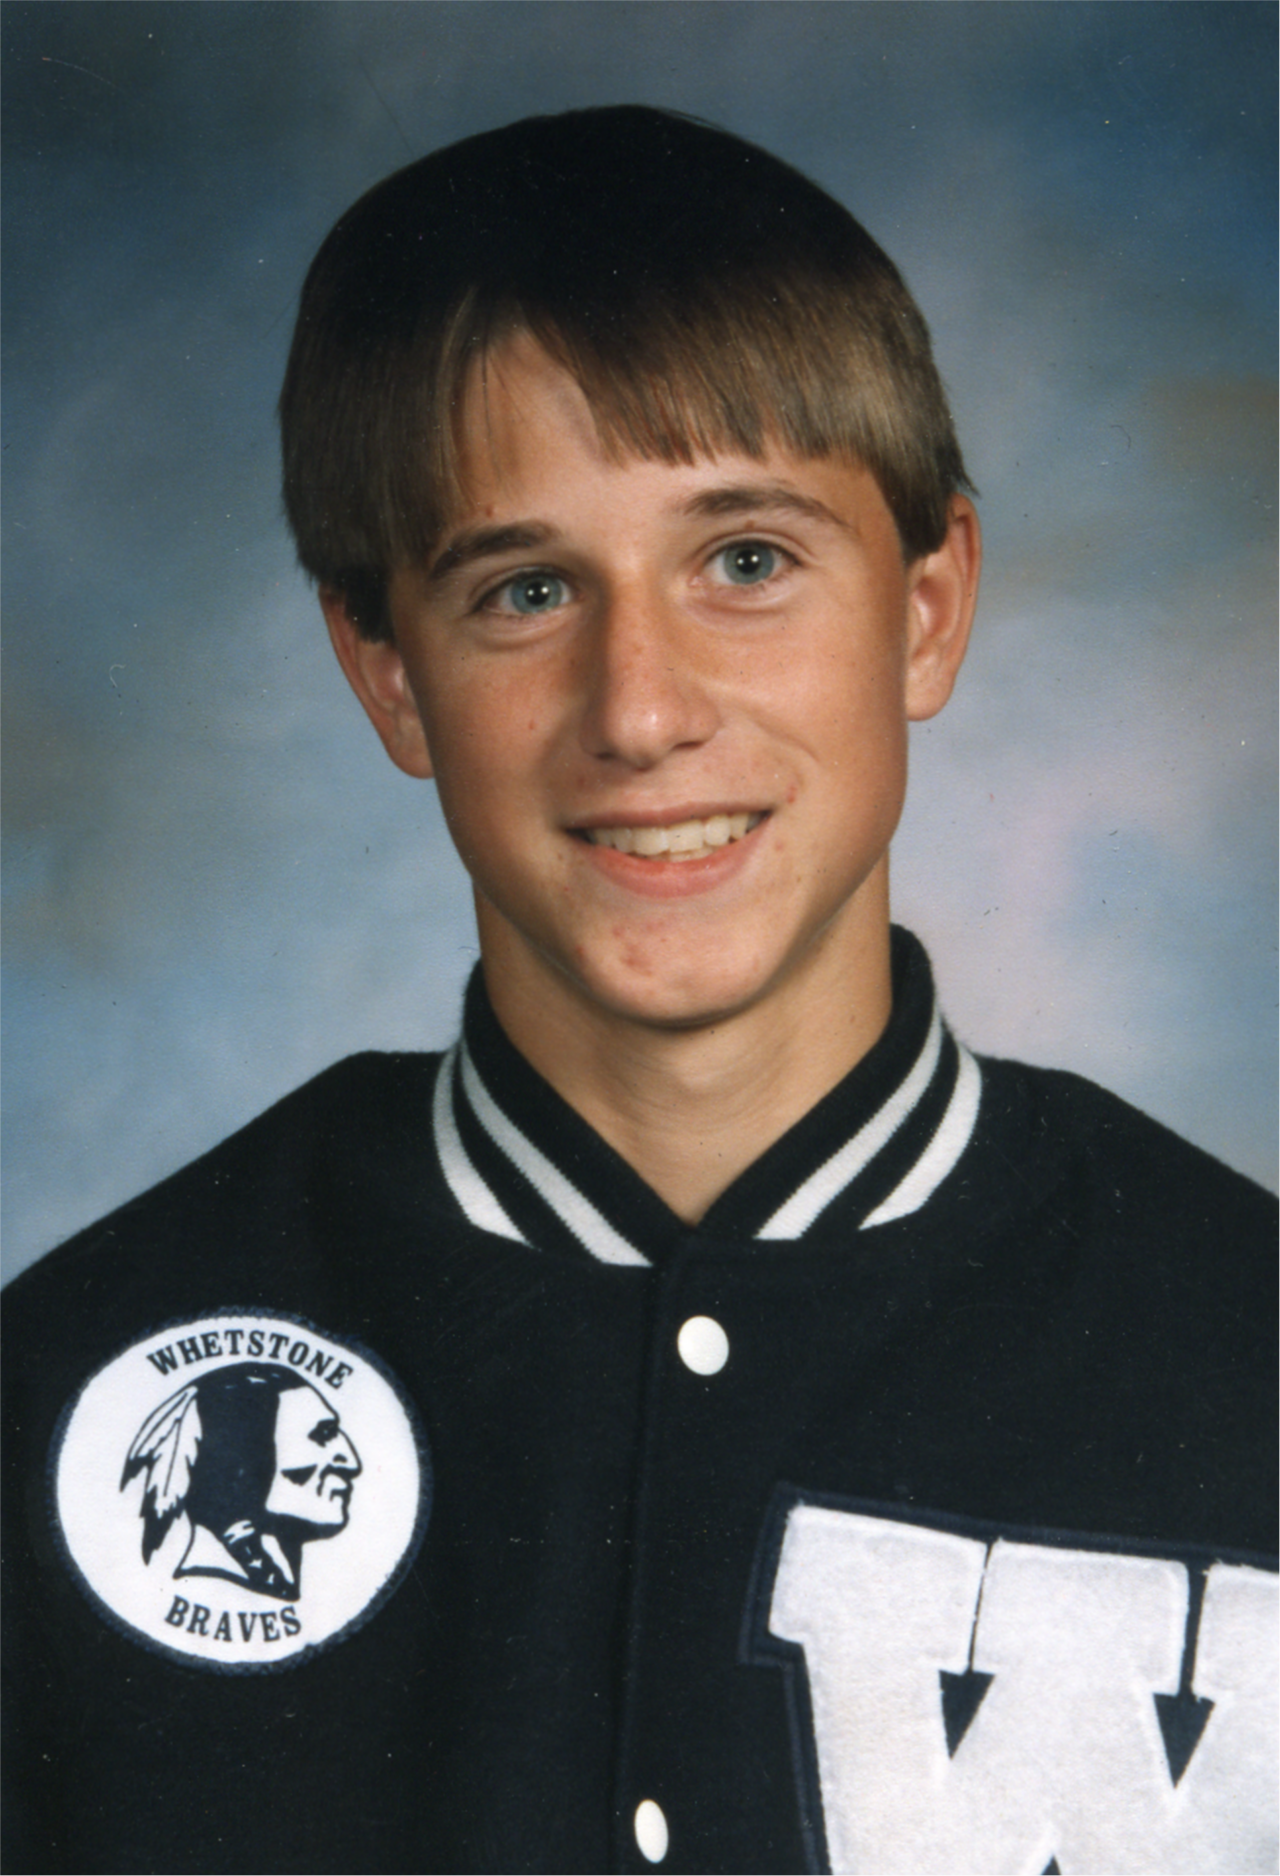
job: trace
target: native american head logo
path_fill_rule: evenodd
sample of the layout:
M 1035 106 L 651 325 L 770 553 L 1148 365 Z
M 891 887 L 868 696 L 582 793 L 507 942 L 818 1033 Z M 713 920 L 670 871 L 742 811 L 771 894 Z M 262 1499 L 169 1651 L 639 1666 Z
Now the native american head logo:
M 141 1506 L 143 1560 L 149 1563 L 176 1520 L 185 1516 L 191 1534 L 173 1577 L 220 1577 L 288 1602 L 300 1598 L 303 1546 L 336 1535 L 347 1527 L 354 1484 L 363 1467 L 334 1407 L 310 1384 L 290 1370 L 265 1363 L 241 1362 L 209 1372 L 168 1397 L 147 1417 L 130 1446 L 121 1477 L 121 1490 L 142 1472 L 146 1474 Z
M 235 1672 L 273 1668 L 344 1640 L 378 1612 L 411 1564 L 430 1518 L 432 1475 L 428 1444 L 411 1398 L 374 1352 L 289 1314 L 222 1309 L 149 1329 L 87 1377 L 61 1418 L 50 1455 L 54 1533 L 74 1576 L 107 1619 L 143 1644 L 194 1664 Z

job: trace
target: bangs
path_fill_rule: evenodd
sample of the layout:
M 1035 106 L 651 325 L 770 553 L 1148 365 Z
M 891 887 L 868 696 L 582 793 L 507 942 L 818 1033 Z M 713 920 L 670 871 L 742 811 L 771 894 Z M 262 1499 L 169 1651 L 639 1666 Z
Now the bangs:
M 385 583 L 393 569 L 425 560 L 465 500 L 463 477 L 475 396 L 507 342 L 526 334 L 578 383 L 608 455 L 683 464 L 729 452 L 759 458 L 774 444 L 805 458 L 841 458 L 872 472 L 893 515 L 908 562 L 936 549 L 944 538 L 951 495 L 969 486 L 924 321 L 892 262 L 844 208 L 773 156 L 713 128 L 643 107 L 613 107 L 514 124 L 435 154 L 387 179 L 342 218 L 318 253 L 306 282 L 280 404 L 286 508 L 304 567 L 321 583 L 342 592 L 364 633 L 386 637 Z
M 631 458 L 685 465 L 727 453 L 760 458 L 775 446 L 805 458 L 834 458 L 871 470 L 891 507 L 908 561 L 934 550 L 945 535 L 949 495 L 967 483 L 958 450 L 939 478 L 939 449 L 946 456 L 951 426 L 938 435 L 929 407 L 942 397 L 940 383 L 903 405 L 900 364 L 865 326 L 850 326 L 847 301 L 834 308 L 771 288 L 762 307 L 753 307 L 742 293 L 704 298 L 692 311 L 657 304 L 612 321 L 567 322 L 560 310 L 502 306 L 487 315 L 473 301 L 457 309 L 437 358 L 423 362 L 418 379 L 425 393 L 399 459 L 403 473 L 388 492 L 387 518 L 402 523 L 382 538 L 382 563 L 392 567 L 424 560 L 467 499 L 463 466 L 473 442 L 474 394 L 483 396 L 490 371 L 506 347 L 526 335 L 575 381 L 587 401 L 602 448 L 615 462 Z

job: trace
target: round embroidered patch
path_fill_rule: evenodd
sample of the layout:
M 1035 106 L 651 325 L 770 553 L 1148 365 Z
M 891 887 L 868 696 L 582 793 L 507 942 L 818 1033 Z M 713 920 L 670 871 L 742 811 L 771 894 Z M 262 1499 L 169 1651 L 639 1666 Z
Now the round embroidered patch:
M 372 1356 L 290 1317 L 222 1311 L 151 1334 L 108 1363 L 86 1383 L 63 1420 L 51 1454 L 54 1507 L 66 1550 L 94 1601 L 136 1638 L 193 1662 L 224 1669 L 266 1669 L 335 1641 L 363 1622 L 394 1588 L 421 1541 L 430 1503 L 428 1456 L 396 1383 Z

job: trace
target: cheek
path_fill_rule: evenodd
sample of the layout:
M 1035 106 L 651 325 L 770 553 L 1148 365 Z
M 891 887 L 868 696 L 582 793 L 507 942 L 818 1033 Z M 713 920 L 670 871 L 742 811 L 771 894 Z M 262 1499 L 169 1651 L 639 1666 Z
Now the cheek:
M 773 693 L 762 705 L 760 721 L 773 724 L 825 770 L 862 770 L 906 750 L 906 704 L 904 674 L 893 652 L 874 647 L 852 652 L 844 648 L 812 666 L 807 672 L 783 674 Z
M 513 710 L 463 710 L 441 727 L 432 746 L 435 779 L 442 812 L 464 865 L 479 884 L 495 865 L 508 865 L 523 849 L 522 830 L 540 797 L 539 780 L 544 768 L 538 719 L 530 716 L 527 692 Z
M 451 764 L 466 764 L 476 751 L 502 751 L 522 745 L 535 735 L 548 714 L 547 682 L 536 660 L 516 656 L 492 658 L 460 656 L 432 664 L 413 673 L 413 693 L 432 748 Z

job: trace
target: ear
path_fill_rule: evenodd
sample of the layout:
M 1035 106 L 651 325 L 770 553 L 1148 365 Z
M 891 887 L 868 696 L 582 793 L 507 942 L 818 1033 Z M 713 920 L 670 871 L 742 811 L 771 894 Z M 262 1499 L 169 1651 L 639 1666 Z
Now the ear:
M 935 715 L 948 701 L 966 650 L 976 605 L 981 561 L 981 532 L 975 507 L 966 497 L 956 494 L 950 504 L 947 534 L 939 550 L 916 561 L 909 572 L 906 702 L 908 720 L 925 720 Z
M 431 778 L 433 770 L 425 733 L 400 652 L 392 640 L 371 640 L 363 636 L 351 615 L 344 594 L 324 586 L 319 593 L 320 602 L 339 663 L 392 761 L 404 772 L 418 779 Z

